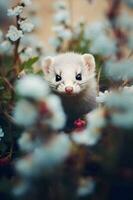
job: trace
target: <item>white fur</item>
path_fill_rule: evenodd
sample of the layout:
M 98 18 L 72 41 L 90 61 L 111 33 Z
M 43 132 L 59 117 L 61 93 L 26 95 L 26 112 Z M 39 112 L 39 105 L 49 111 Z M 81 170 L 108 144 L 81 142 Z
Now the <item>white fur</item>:
M 50 57 L 45 58 L 43 68 L 44 75 L 49 84 L 55 93 L 59 95 L 61 98 L 64 109 L 68 117 L 68 118 L 75 119 L 78 117 L 81 117 L 81 115 L 85 114 L 92 110 L 96 105 L 96 90 L 95 69 L 95 61 L 93 56 L 89 54 L 79 55 L 81 54 L 73 53 L 65 53 L 56 56 L 52 58 Z M 66 94 L 65 89 L 67 87 L 72 87 L 74 92 L 70 95 L 71 94 Z M 61 81 L 57 82 L 56 82 L 55 78 L 56 74 L 60 75 L 62 79 Z M 76 80 L 76 74 L 78 74 L 81 73 L 82 75 L 82 80 Z

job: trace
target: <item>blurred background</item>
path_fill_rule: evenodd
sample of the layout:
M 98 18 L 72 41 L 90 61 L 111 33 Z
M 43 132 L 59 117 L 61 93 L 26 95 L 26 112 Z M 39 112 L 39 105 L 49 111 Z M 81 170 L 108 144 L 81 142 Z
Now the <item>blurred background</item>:
M 82 18 L 83 19 L 88 23 L 90 24 L 94 22 L 100 21 L 105 19 L 106 11 L 107 10 L 109 1 L 107 0 L 66 0 L 67 5 L 70 10 L 71 14 L 71 24 L 74 25 Z M 52 28 L 54 20 L 54 15 L 55 13 L 54 8 L 54 4 L 57 0 L 48 0 L 50 1 L 44 0 L 33 0 L 31 5 L 28 9 L 32 11 L 30 12 L 35 12 L 35 17 L 36 15 L 35 21 L 38 26 L 36 29 L 36 32 L 39 37 L 44 43 L 44 45 L 49 46 L 49 42 L 48 41 L 50 36 L 54 35 Z M 0 1 L 1 17 L 1 23 L 4 27 L 9 19 L 8 17 L 7 19 L 7 8 L 14 5 L 19 1 L 15 0 L 2 0 Z M 127 11 L 130 15 L 132 18 L 133 16 L 132 10 L 123 4 L 122 6 L 122 10 Z
M 32 200 L 36 199 L 57 200 L 119 200 L 133 200 L 133 194 L 133 109 L 133 22 L 133 0 L 17 0 L 0 0 L 0 200 L 12 200 L 17 199 Z M 46 95 L 43 99 L 32 99 L 36 93 L 32 94 L 30 98 L 26 96 L 19 96 L 15 90 L 14 86 L 17 80 L 24 76 L 32 73 L 38 78 L 26 79 L 34 86 L 34 80 L 36 83 L 44 76 L 41 69 L 43 58 L 48 55 L 54 55 L 68 51 L 74 51 L 81 54 L 88 53 L 92 53 L 96 60 L 96 77 L 98 85 L 97 100 L 99 107 L 92 114 L 92 126 L 88 122 L 87 133 L 92 133 L 89 143 L 93 139 L 92 144 L 82 146 L 80 143 L 71 144 L 72 148 L 71 153 L 64 163 L 58 166 L 58 171 L 53 164 L 57 163 L 60 164 L 63 143 L 59 144 L 61 135 L 59 130 L 54 129 L 55 121 L 50 121 L 53 127 L 49 127 L 44 119 L 50 116 L 45 116 L 47 100 Z M 52 161 L 54 174 L 48 176 L 44 173 L 38 175 L 38 180 L 34 179 L 34 172 L 38 173 L 39 166 L 43 163 L 43 169 L 45 172 L 45 163 L 47 166 L 46 173 L 51 166 Z M 22 124 L 27 122 L 25 119 L 25 111 L 31 105 L 31 112 L 27 113 L 27 119 L 39 113 L 38 124 L 30 121 L 32 128 Z M 50 146 L 47 143 L 47 137 L 55 135 L 56 132 L 56 137 L 51 139 L 57 144 L 49 147 L 53 150 L 49 162 L 49 150 L 45 149 L 45 145 Z M 15 124 L 14 121 L 13 111 L 17 101 L 17 106 L 23 100 L 27 103 L 19 107 Z M 40 145 L 43 151 L 40 152 L 42 163 L 40 161 L 34 163 L 36 160 L 34 153 L 35 148 L 40 150 Z M 50 111 L 54 112 L 54 117 L 60 113 L 53 109 L 59 103 L 52 96 L 54 104 Z M 102 127 L 97 127 L 97 122 L 102 118 L 106 125 Z M 28 88 L 23 80 L 19 93 Z M 14 162 L 17 158 L 19 167 L 16 173 L 14 166 Z M 43 87 L 48 88 L 41 80 L 37 89 Z M 65 133 L 63 135 L 64 139 L 69 149 L 69 142 Z M 12 196 L 12 185 L 16 196 Z M 46 160 L 42 155 L 46 152 Z M 29 161 L 32 156 L 33 163 Z M 109 95 L 107 101 L 104 99 Z M 56 156 L 57 161 L 52 158 Z M 23 154 L 24 149 L 28 150 Z M 18 121 L 23 123 L 17 124 Z M 27 178 L 30 173 L 31 177 Z M 37 164 L 38 168 L 33 164 Z

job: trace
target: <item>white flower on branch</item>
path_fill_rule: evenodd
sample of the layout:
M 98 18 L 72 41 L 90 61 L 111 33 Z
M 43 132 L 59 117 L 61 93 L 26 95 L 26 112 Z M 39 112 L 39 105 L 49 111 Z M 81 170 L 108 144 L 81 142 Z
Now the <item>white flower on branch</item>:
M 39 138 L 33 140 L 30 134 L 26 132 L 24 132 L 21 137 L 20 137 L 18 141 L 19 147 L 20 147 L 22 151 L 29 152 L 33 151 L 36 147 L 40 146 L 41 141 L 40 143 Z
M 23 38 L 23 35 L 22 31 L 17 29 L 15 26 L 11 25 L 9 28 L 8 32 L 6 36 L 12 41 L 14 42 L 21 38 L 22 36 Z
M 94 192 L 96 185 L 95 181 L 91 178 L 87 178 L 85 179 L 86 178 L 80 180 L 80 184 L 77 191 L 77 195 L 81 197 L 88 196 L 86 195 L 90 195 Z
M 59 10 L 61 11 L 57 11 L 59 12 L 54 15 L 54 19 L 55 23 L 58 23 L 56 24 L 64 22 L 67 23 L 69 21 L 70 17 L 70 15 L 68 11 L 66 10 Z
M 20 22 L 19 22 L 21 30 L 24 32 L 30 32 L 34 29 L 34 25 L 28 20 L 26 20 L 28 19 L 24 20 Z
M 70 29 L 63 27 L 65 26 L 60 25 L 59 26 L 55 26 L 54 25 L 53 30 L 57 35 L 57 36 L 65 40 L 70 40 L 71 39 L 73 35 L 72 36 L 72 31 Z
M 116 53 L 117 49 L 115 41 L 107 36 L 103 34 L 101 35 L 100 35 L 96 38 L 95 39 L 94 41 L 93 39 L 91 46 L 90 51 L 95 54 L 99 54 L 103 56 L 107 56 L 114 55 Z
M 89 141 L 88 143 L 89 140 L 88 135 L 88 131 L 86 130 L 82 130 L 84 131 L 77 132 L 73 132 L 71 136 L 73 141 L 78 144 L 85 145 L 89 145 Z
M 97 36 L 102 35 L 103 35 L 105 31 L 108 27 L 109 26 L 106 22 L 100 23 L 102 22 L 95 22 L 95 23 L 88 25 L 85 27 L 84 38 L 88 40 L 92 39 L 92 40 L 97 38 Z
M 8 54 L 7 55 L 11 53 L 12 51 L 13 46 L 12 45 L 10 41 L 6 40 L 1 43 L 0 44 L 0 53 L 4 54 Z
M 105 90 L 107 91 L 101 92 L 101 90 L 96 98 L 97 103 L 104 103 L 106 98 L 109 94 L 109 91 Z
M 54 48 L 58 48 L 61 44 L 62 43 L 60 39 L 58 38 L 50 38 L 49 40 L 49 44 L 53 46 Z
M 50 95 L 46 100 L 46 102 L 48 106 L 52 113 L 52 117 L 45 122 L 47 123 L 54 129 L 60 129 L 64 127 L 66 121 L 66 117 L 64 112 L 62 108 L 61 102 L 58 96 L 54 95 Z
M 129 86 L 125 86 L 123 89 L 123 91 L 129 92 L 133 94 L 133 85 Z
M 101 129 L 105 127 L 106 123 L 106 121 L 104 117 L 104 110 L 102 108 L 98 108 L 100 109 L 97 109 L 93 111 L 87 115 L 87 122 L 88 122 L 87 126 L 84 130 L 80 131 L 76 131 L 72 133 L 72 137 L 73 141 L 77 143 L 78 144 L 91 145 L 95 145 L 97 143 L 101 136 Z
M 125 30 L 132 31 L 133 29 L 133 23 L 132 16 L 131 16 L 126 12 L 124 13 L 123 13 L 120 15 L 118 17 L 116 21 L 116 23 L 117 27 L 118 27 Z
M 36 120 L 38 116 L 37 108 L 32 104 L 29 102 L 25 100 L 22 100 L 18 102 L 15 107 L 14 110 L 13 114 L 15 122 L 16 122 L 16 124 L 23 126 L 29 126 L 33 124 Z
M 29 47 L 30 45 L 30 47 L 35 49 L 38 48 L 43 49 L 43 43 L 35 34 L 29 33 L 31 34 L 27 34 L 25 38 L 24 36 L 21 41 L 21 44 L 25 47 Z
M 106 99 L 105 104 L 108 108 L 112 110 L 113 108 L 113 112 L 111 114 L 111 121 L 115 126 L 125 128 L 129 128 L 133 127 L 133 89 L 129 87 L 130 88 L 124 88 L 124 90 L 118 92 L 112 92 Z
M 67 7 L 66 2 L 61 0 L 59 0 L 55 2 L 54 5 L 55 10 L 57 10 L 57 11 L 61 9 L 66 9 Z
M 32 75 L 27 75 L 21 78 L 16 84 L 16 91 L 20 96 L 24 97 L 28 97 L 32 98 L 36 100 L 40 100 L 47 96 L 49 94 L 50 90 L 47 84 L 40 76 L 34 75 L 30 74 Z
M 27 47 L 20 55 L 20 57 L 23 62 L 26 61 L 27 61 L 31 58 L 37 56 L 36 52 L 30 47 Z
M 26 6 L 31 5 L 32 1 L 33 0 L 21 0 L 20 2 Z
M 110 61 L 106 63 L 106 72 L 107 76 L 114 80 L 123 80 L 132 79 L 133 77 L 133 65 L 132 60 L 128 59 L 124 59 L 120 61 Z
M 8 10 L 7 15 L 10 16 L 19 16 L 23 11 L 24 7 L 22 6 L 16 6 L 16 7 L 9 9 Z
M 21 196 L 27 192 L 30 186 L 29 183 L 25 180 L 23 180 L 23 181 L 19 183 L 16 185 L 15 186 L 13 189 L 13 194 L 18 197 L 19 196 Z
M 24 158 L 20 160 L 16 163 L 16 168 L 18 172 L 22 175 L 26 177 L 36 177 L 42 173 L 42 171 L 46 174 L 52 170 L 54 170 L 56 166 L 57 166 L 63 162 L 69 155 L 71 151 L 71 143 L 68 135 L 62 133 L 61 135 L 55 136 L 49 144 L 43 145 L 35 149 L 33 153 L 28 157 L 26 159 Z

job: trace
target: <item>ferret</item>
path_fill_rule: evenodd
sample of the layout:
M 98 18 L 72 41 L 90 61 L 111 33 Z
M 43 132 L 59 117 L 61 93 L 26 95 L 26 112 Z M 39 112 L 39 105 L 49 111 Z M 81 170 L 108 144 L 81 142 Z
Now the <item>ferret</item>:
M 45 80 L 46 80 L 54 93 L 58 95 L 61 99 L 64 110 L 67 116 L 68 122 L 72 122 L 88 113 L 96 107 L 96 99 L 97 87 L 95 75 L 95 60 L 93 56 L 94 55 L 88 54 L 81 55 L 77 53 L 69 52 L 70 53 L 65 53 L 52 57 L 46 57 L 44 60 L 42 70 L 43 68 L 44 76 Z

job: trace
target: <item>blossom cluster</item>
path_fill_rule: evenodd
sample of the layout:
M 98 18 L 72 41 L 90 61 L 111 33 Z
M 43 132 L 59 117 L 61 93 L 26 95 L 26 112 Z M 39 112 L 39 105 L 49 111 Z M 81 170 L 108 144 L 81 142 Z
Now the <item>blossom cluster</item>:
M 55 34 L 55 37 L 49 39 L 49 43 L 54 47 L 55 52 L 67 51 L 68 50 L 86 52 L 93 53 L 94 55 L 98 55 L 102 57 L 107 57 L 115 55 L 117 51 L 117 44 L 115 40 L 108 35 L 110 29 L 111 31 L 111 27 L 107 20 L 105 20 L 102 22 L 98 21 L 91 24 L 87 24 L 84 18 L 82 17 L 75 23 L 73 23 L 71 17 L 70 19 L 71 13 L 72 12 L 68 8 L 67 2 L 65 1 L 59 1 L 55 2 L 55 8 L 54 23 L 52 29 Z M 96 36 L 98 35 L 99 37 Z
M 70 11 L 69 13 L 67 2 L 63 1 L 59 1 L 61 0 L 57 1 L 56 1 L 54 5 L 55 13 L 53 17 L 54 23 L 54 27 L 53 25 L 52 29 L 55 34 L 57 36 L 49 39 L 49 43 L 56 49 L 60 48 L 60 46 L 64 40 L 69 41 L 71 40 L 72 36 L 73 36 L 72 31 L 70 27 Z
M 14 42 L 23 37 L 24 33 L 27 32 L 31 32 L 33 30 L 34 26 L 31 22 L 26 19 L 25 19 L 20 15 L 23 13 L 24 9 L 24 7 L 30 5 L 31 1 L 22 0 L 21 2 L 20 0 L 20 4 L 13 8 L 9 9 L 8 10 L 7 15 L 10 16 L 16 16 L 17 18 L 18 27 L 16 27 L 13 25 L 12 24 L 9 28 L 9 30 L 6 36 L 12 41 Z
M 106 128 L 106 121 L 105 116 L 104 109 L 98 108 L 100 109 L 97 109 L 88 114 L 86 118 L 87 122 L 87 125 L 85 129 L 81 130 L 78 129 L 76 130 L 72 133 L 72 137 L 73 141 L 77 143 L 77 144 L 90 145 L 88 146 L 94 145 L 98 144 L 97 143 L 101 137 L 102 129 L 104 129 L 105 126 Z
M 86 126 L 80 127 L 75 128 L 69 135 L 62 130 L 65 126 L 66 121 L 66 117 L 62 107 L 60 99 L 55 95 L 51 93 L 50 89 L 45 81 L 40 77 L 36 75 L 30 74 L 31 75 L 26 75 L 16 82 L 15 88 L 16 92 L 20 99 L 16 104 L 13 113 L 14 122 L 19 125 L 24 127 L 25 129 L 18 141 L 19 146 L 21 150 L 25 152 L 26 155 L 18 159 L 15 163 L 15 168 L 22 178 L 20 184 L 16 185 L 14 189 L 14 195 L 21 195 L 25 193 L 31 185 L 31 179 L 35 180 L 43 176 L 51 176 L 51 174 L 55 173 L 55 170 L 64 163 L 75 154 L 75 146 L 77 149 L 82 145 L 88 148 L 89 146 L 96 145 L 99 140 L 102 136 L 102 130 L 106 125 L 106 121 L 104 111 L 104 109 L 100 109 L 93 111 L 87 115 L 86 120 Z M 95 186 L 95 182 L 92 177 L 88 177 L 84 179 L 81 175 L 80 177 L 77 189 L 77 195 L 82 196 L 91 194 L 94 190 Z M 83 185 L 82 180 L 84 183 Z

